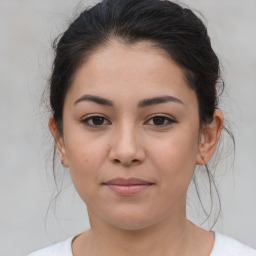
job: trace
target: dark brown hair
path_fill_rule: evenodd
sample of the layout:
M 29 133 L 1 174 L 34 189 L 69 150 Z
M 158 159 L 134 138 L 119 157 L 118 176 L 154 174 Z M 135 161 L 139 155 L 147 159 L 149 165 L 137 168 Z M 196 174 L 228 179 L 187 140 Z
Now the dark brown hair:
M 62 135 L 62 129 L 63 107 L 66 95 L 69 89 L 72 85 L 72 81 L 77 70 L 89 57 L 91 53 L 95 51 L 100 47 L 108 43 L 111 38 L 118 38 L 125 44 L 131 45 L 143 41 L 150 41 L 159 48 L 165 50 L 169 55 L 179 66 L 183 68 L 189 87 L 193 89 L 196 93 L 199 105 L 199 116 L 201 125 L 211 123 L 215 109 L 218 108 L 218 96 L 223 91 L 224 85 L 220 76 L 220 69 L 219 60 L 212 48 L 206 27 L 201 20 L 189 9 L 167 0 L 103 0 L 103 1 L 84 11 L 73 21 L 65 32 L 55 40 L 54 44 L 55 56 L 52 73 L 50 80 L 50 104 L 52 113 L 58 129 L 59 134 Z M 217 191 L 215 185 L 212 186 L 212 177 L 207 165 L 206 166 L 206 172 L 208 176 L 210 187 L 210 194 L 212 199 L 212 187 Z M 197 187 L 195 178 L 194 182 L 199 199 L 201 201 Z M 232 133 L 228 132 L 233 141 Z

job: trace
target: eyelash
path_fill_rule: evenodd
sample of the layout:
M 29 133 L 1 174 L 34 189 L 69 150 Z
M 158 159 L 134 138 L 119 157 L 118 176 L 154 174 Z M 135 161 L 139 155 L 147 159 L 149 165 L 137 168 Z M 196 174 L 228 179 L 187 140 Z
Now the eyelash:
M 96 128 L 104 126 L 104 124 L 97 125 L 93 124 L 89 124 L 89 121 L 92 121 L 94 117 L 95 118 L 100 118 L 104 119 L 103 123 L 106 119 L 108 123 L 110 123 L 106 118 L 100 115 L 89 115 L 84 119 L 80 121 L 85 125 L 89 127 Z M 166 127 L 178 122 L 173 119 L 164 115 L 156 115 L 149 118 L 147 122 L 154 119 L 155 118 L 160 118 L 164 119 L 164 123 L 167 121 L 168 124 L 163 124 L 159 125 L 150 124 L 151 126 L 162 127 Z M 108 125 L 110 124 L 106 124 Z

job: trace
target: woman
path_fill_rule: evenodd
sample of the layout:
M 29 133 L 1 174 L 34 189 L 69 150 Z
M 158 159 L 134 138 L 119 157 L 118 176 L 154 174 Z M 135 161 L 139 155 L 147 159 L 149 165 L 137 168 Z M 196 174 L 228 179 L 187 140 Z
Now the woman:
M 74 21 L 56 44 L 56 52 L 50 84 L 50 99 L 52 114 L 49 120 L 49 128 L 55 140 L 60 160 L 63 166 L 70 169 L 72 180 L 78 193 L 87 206 L 91 229 L 65 241 L 31 254 L 31 256 L 48 255 L 91 256 L 106 255 L 185 255 L 211 256 L 226 255 L 256 255 L 256 251 L 218 233 L 204 230 L 189 221 L 186 217 L 186 200 L 187 190 L 193 176 L 196 165 L 207 165 L 216 148 L 223 126 L 223 113 L 218 109 L 219 61 L 211 46 L 207 31 L 202 22 L 189 10 L 169 1 L 149 0 L 105 0 L 90 9 L 86 10 Z

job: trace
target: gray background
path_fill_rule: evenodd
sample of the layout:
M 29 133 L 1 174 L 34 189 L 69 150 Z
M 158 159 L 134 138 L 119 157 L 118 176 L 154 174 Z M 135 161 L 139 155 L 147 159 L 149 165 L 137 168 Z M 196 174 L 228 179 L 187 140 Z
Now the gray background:
M 75 234 L 89 227 L 85 207 L 76 194 L 71 185 L 59 196 L 57 202 L 52 204 L 46 218 L 47 210 L 54 190 L 51 171 L 50 157 L 52 148 L 52 141 L 47 130 L 47 124 L 48 112 L 39 105 L 41 94 L 49 76 L 52 58 L 51 43 L 55 37 L 65 28 L 74 15 L 87 1 L 61 0 L 0 0 L 0 116 L 1 120 L 0 133 L 0 256 L 24 255 L 36 249 Z M 224 67 L 223 74 L 226 83 L 227 91 L 222 99 L 222 106 L 226 117 L 230 120 L 236 139 L 237 148 L 234 166 L 222 164 L 216 171 L 222 203 L 222 215 L 215 229 L 255 248 L 256 248 L 256 206 L 255 202 L 256 188 L 256 156 L 255 152 L 256 138 L 256 47 L 256 0 L 185 0 L 184 3 L 202 12 L 206 19 L 213 46 L 221 60 Z M 63 181 L 64 187 L 70 183 L 68 178 Z M 231 162 L 227 157 L 226 162 Z

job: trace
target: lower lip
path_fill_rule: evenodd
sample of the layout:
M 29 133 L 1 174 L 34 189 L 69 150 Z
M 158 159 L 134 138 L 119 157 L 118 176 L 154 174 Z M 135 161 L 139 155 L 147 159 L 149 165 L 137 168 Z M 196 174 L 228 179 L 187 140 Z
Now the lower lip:
M 108 187 L 109 188 L 113 191 L 120 195 L 126 196 L 133 195 L 137 194 L 138 193 L 143 191 L 152 186 L 152 184 L 141 184 L 125 185 L 109 184 Z

